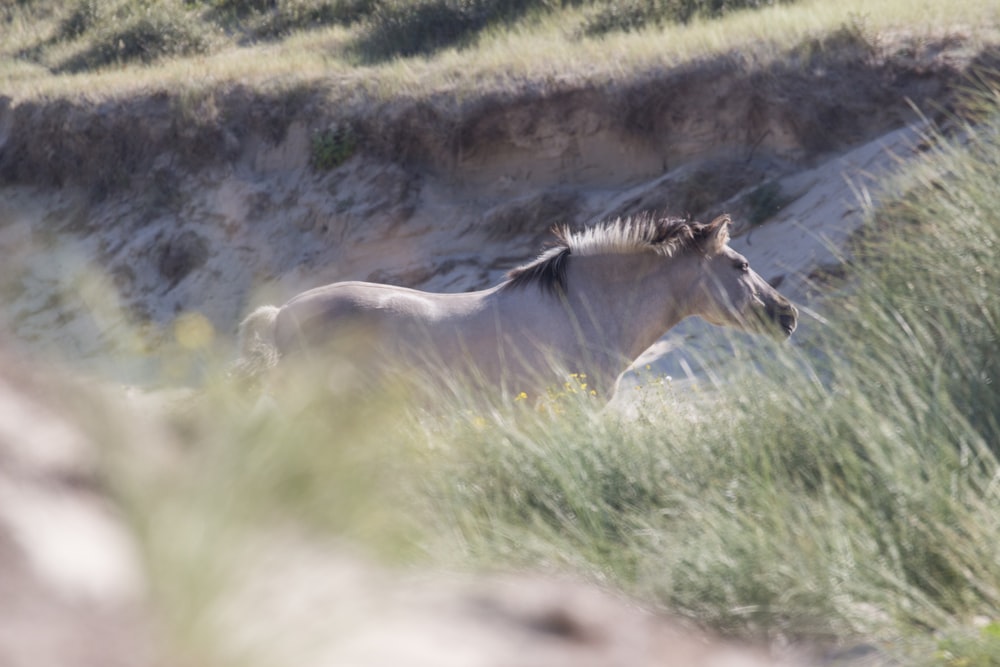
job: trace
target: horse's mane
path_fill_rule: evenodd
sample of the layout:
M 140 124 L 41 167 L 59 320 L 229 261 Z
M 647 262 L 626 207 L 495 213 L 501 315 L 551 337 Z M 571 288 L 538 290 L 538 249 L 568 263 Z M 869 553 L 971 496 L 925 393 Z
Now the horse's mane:
M 503 289 L 514 289 L 535 285 L 556 295 L 566 290 L 567 261 L 570 255 L 589 256 L 612 254 L 625 254 L 654 253 L 669 257 L 685 251 L 701 243 L 705 236 L 702 232 L 707 226 L 686 219 L 671 217 L 656 217 L 646 214 L 633 217 L 609 221 L 575 232 L 564 226 L 552 229 L 556 241 L 534 261 L 509 271 Z

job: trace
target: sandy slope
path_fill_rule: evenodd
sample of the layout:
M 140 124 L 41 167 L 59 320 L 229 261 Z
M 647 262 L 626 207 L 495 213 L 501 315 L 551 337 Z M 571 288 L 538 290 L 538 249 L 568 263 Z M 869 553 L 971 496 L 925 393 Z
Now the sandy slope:
M 672 69 L 642 72 L 612 83 L 581 76 L 450 96 L 447 87 L 380 101 L 345 96 L 334 81 L 282 93 L 231 85 L 189 101 L 172 90 L 145 90 L 117 99 L 0 101 L 0 298 L 0 330 L 31 350 L 76 362 L 94 362 L 116 377 L 139 382 L 159 375 L 162 352 L 180 342 L 190 347 L 230 343 L 239 318 L 259 303 L 283 301 L 302 289 L 341 279 L 366 279 L 440 291 L 474 290 L 499 282 L 505 271 L 535 256 L 553 223 L 582 227 L 610 217 L 652 211 L 706 218 L 725 209 L 743 227 L 765 222 L 735 241 L 765 278 L 784 280 L 781 288 L 809 308 L 804 276 L 832 260 L 823 238 L 839 245 L 858 224 L 858 193 L 912 153 L 914 106 L 926 110 L 953 109 L 964 76 L 992 62 L 993 52 L 970 53 L 959 35 L 930 40 L 894 35 L 873 45 L 856 38 L 820 44 L 762 64 L 732 52 Z M 328 170 L 315 167 L 313 140 L 335 131 L 353 137 L 348 160 Z
M 303 289 L 341 279 L 368 279 L 442 291 L 475 290 L 502 280 L 505 271 L 535 256 L 550 224 L 564 221 L 579 225 L 634 211 L 637 202 L 656 201 L 685 179 L 691 168 L 682 168 L 647 181 L 615 188 L 593 188 L 577 184 L 526 192 L 510 200 L 455 187 L 436 179 L 411 173 L 398 166 L 358 157 L 332 173 L 316 174 L 309 167 L 305 130 L 293 128 L 283 143 L 262 149 L 251 168 L 216 168 L 182 178 L 177 187 L 187 194 L 179 210 L 151 208 L 145 200 L 116 199 L 93 205 L 71 188 L 52 191 L 21 186 L 5 188 L 0 204 L 0 252 L 7 258 L 1 278 L 6 301 L 2 317 L 18 342 L 71 359 L 110 363 L 123 380 L 139 381 L 158 371 L 158 346 L 173 343 L 172 323 L 184 314 L 207 318 L 221 340 L 231 336 L 240 317 L 254 304 L 283 301 Z M 752 228 L 740 214 L 741 198 L 759 184 L 754 182 L 714 210 L 734 210 L 739 234 L 732 243 L 767 280 L 780 281 L 780 290 L 804 307 L 803 328 L 815 326 L 808 275 L 838 261 L 835 253 L 863 220 L 863 203 L 872 201 L 874 184 L 915 156 L 920 130 L 904 127 L 805 170 L 778 164 L 765 171 L 779 190 L 783 207 L 764 223 Z M 657 367 L 674 376 L 681 375 L 680 357 L 669 353 L 696 338 L 706 325 L 690 321 L 667 337 L 641 363 L 664 357 Z M 704 345 L 690 348 L 699 359 L 707 353 Z

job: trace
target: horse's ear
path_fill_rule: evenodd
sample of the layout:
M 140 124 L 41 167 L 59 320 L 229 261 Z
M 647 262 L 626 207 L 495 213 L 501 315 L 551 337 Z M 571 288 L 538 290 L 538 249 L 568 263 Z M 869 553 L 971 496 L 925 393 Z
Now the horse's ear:
M 731 224 L 731 220 L 729 216 L 724 214 L 717 217 L 711 222 L 704 226 L 703 248 L 705 253 L 709 255 L 715 254 L 719 252 L 723 249 L 730 239 L 729 230 Z

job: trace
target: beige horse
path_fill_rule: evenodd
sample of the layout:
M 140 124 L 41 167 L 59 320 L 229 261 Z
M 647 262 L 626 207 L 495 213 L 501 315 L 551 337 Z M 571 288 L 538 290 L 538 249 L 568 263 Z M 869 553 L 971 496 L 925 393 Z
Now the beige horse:
M 715 324 L 787 338 L 797 324 L 797 309 L 749 267 L 747 260 L 728 246 L 730 219 L 724 215 L 707 224 L 643 216 L 606 223 L 575 233 L 565 229 L 556 230 L 557 243 L 532 262 L 511 271 L 503 283 L 482 291 L 445 295 L 367 282 L 340 282 L 306 291 L 282 305 L 257 308 L 240 326 L 241 355 L 237 368 L 245 376 L 257 376 L 274 366 L 290 364 L 295 358 L 309 366 L 352 367 L 355 377 L 377 378 L 383 384 L 402 371 L 470 380 L 511 396 L 536 396 L 566 380 L 566 373 L 586 374 L 588 388 L 609 399 L 622 372 L 648 347 L 682 319 L 695 315 Z

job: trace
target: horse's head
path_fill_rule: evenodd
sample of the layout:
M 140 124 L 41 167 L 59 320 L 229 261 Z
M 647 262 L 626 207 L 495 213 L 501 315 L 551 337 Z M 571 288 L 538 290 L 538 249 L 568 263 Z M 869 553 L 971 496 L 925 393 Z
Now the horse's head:
M 695 299 L 694 309 L 697 314 L 712 324 L 731 327 L 756 333 L 766 333 L 785 339 L 796 329 L 798 311 L 789 301 L 750 267 L 747 259 L 728 245 L 730 220 L 728 216 L 720 216 L 710 223 L 696 226 L 695 231 L 700 258 L 701 270 L 693 295 Z

